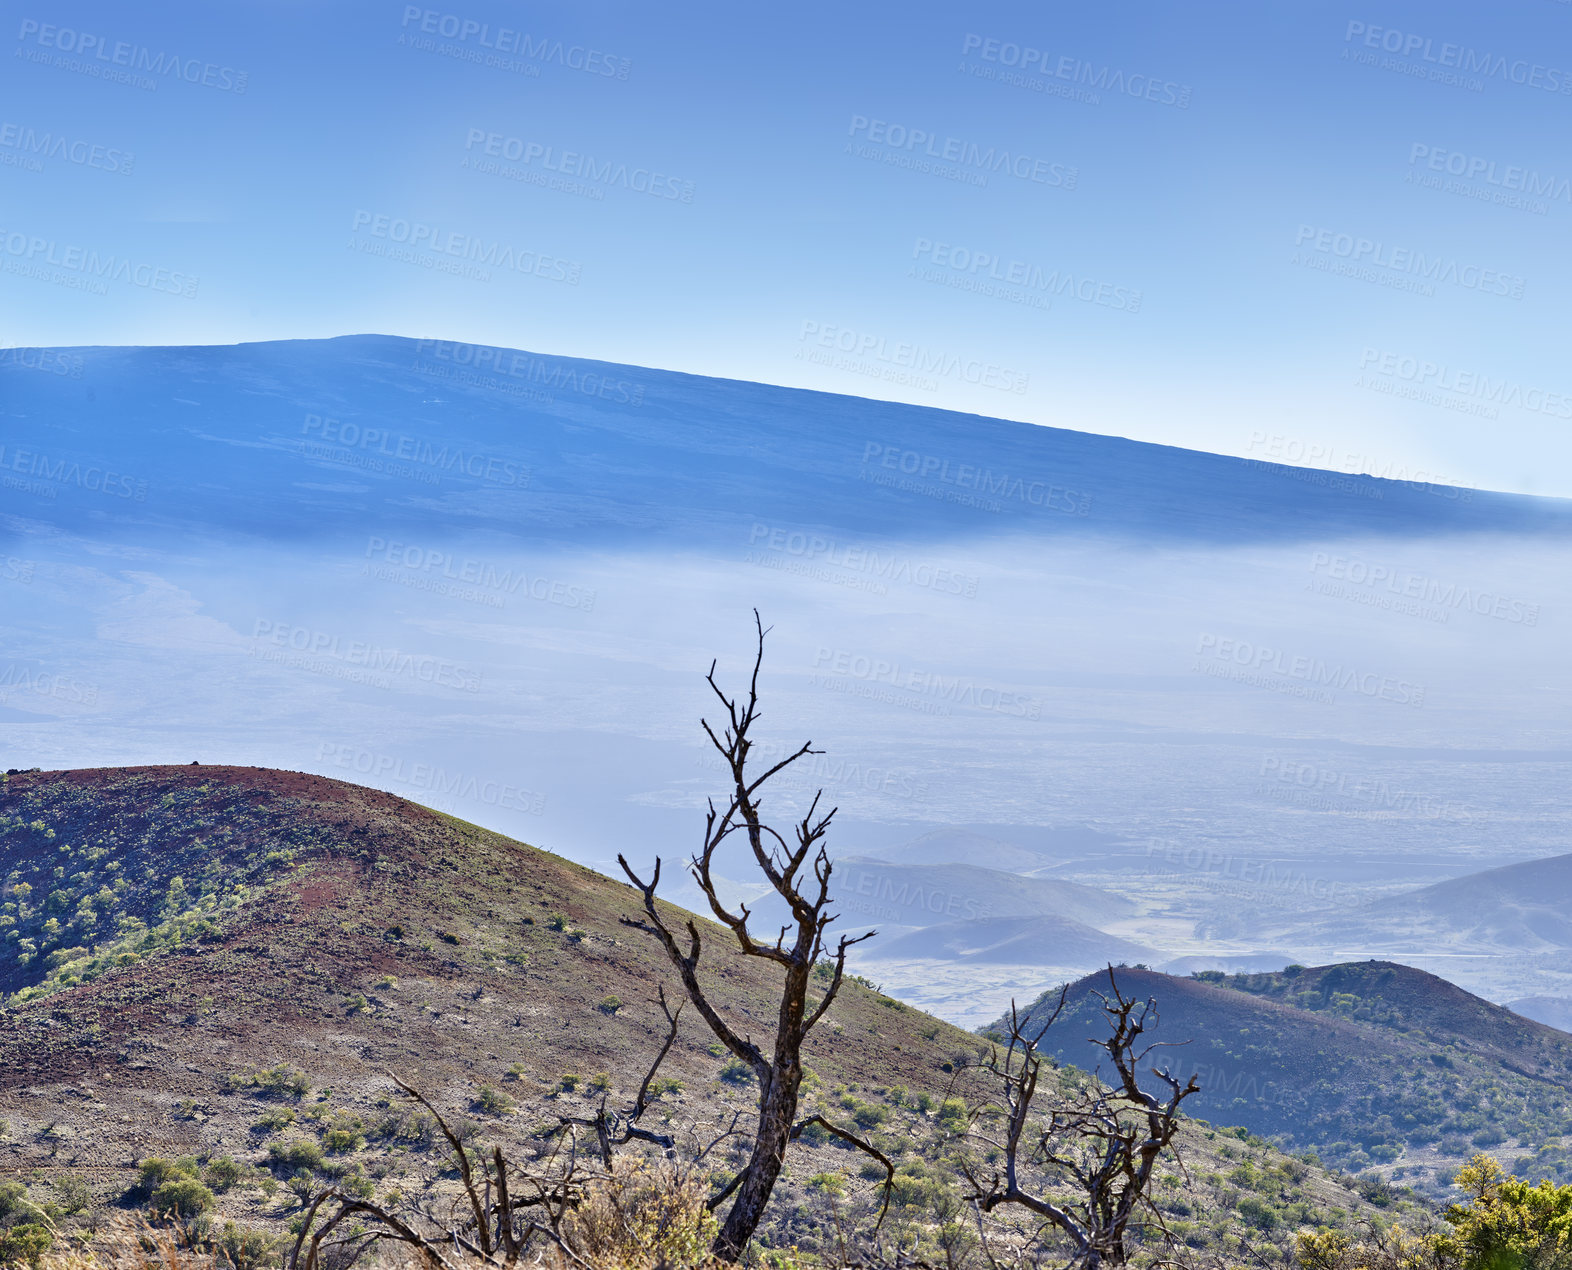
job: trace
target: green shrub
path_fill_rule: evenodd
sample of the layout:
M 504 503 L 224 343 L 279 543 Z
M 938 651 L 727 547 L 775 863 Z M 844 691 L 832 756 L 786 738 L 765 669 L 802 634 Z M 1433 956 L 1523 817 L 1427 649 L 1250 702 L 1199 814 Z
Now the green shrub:
M 1254 1195 L 1246 1195 L 1238 1201 L 1237 1210 L 1246 1223 L 1257 1229 L 1265 1231 L 1273 1229 L 1279 1222 L 1278 1214 L 1269 1203 Z
M 329 1128 L 322 1134 L 322 1144 L 327 1153 L 340 1155 L 351 1153 L 364 1145 L 364 1138 L 354 1130 L 341 1128 Z
M 8 1226 L 27 1221 L 32 1221 L 43 1216 L 42 1211 L 28 1199 L 27 1187 L 22 1183 L 13 1181 L 0 1184 L 0 1226 Z
M 942 1181 L 929 1177 L 907 1165 L 903 1165 L 894 1179 L 890 1198 L 898 1208 L 921 1209 L 930 1212 L 940 1212 L 945 1206 L 947 1191 Z
M 134 1189 L 146 1196 L 151 1196 L 165 1183 L 182 1177 L 196 1179 L 195 1161 L 173 1161 L 159 1157 L 150 1157 L 139 1164 L 138 1180 Z
M 816 1122 L 810 1122 L 804 1126 L 799 1136 L 800 1141 L 812 1147 L 819 1147 L 829 1141 L 831 1135 L 822 1125 Z
M 719 1224 L 705 1202 L 709 1186 L 701 1176 L 679 1175 L 671 1168 L 625 1158 L 615 1161 L 606 1179 L 588 1191 L 584 1201 L 570 1211 L 564 1226 L 566 1250 L 577 1265 L 603 1267 L 661 1266 L 679 1270 L 716 1264 L 709 1250 Z M 773 1269 L 799 1264 L 795 1256 L 783 1262 L 779 1253 L 766 1253 L 758 1262 Z
M 55 1180 L 53 1186 L 59 1196 L 59 1205 L 62 1211 L 68 1215 L 80 1212 L 89 1207 L 91 1200 L 91 1191 L 85 1179 L 73 1174 L 66 1174 Z
M 839 1197 L 845 1194 L 845 1181 L 842 1175 L 835 1173 L 818 1173 L 809 1178 L 806 1184 L 808 1189 L 822 1194 Z
M 245 1175 L 245 1167 L 237 1162 L 231 1157 L 225 1156 L 211 1162 L 206 1170 L 206 1181 L 210 1188 L 216 1192 L 222 1192 L 230 1188 Z
M 597 1008 L 603 1013 L 609 1015 L 615 1015 L 624 1005 L 620 998 L 613 994 L 608 994 L 599 1003 Z
M 719 1073 L 719 1079 L 724 1082 L 735 1085 L 745 1085 L 755 1080 L 755 1074 L 751 1065 L 734 1056 L 722 1067 Z
M 196 1178 L 180 1175 L 168 1179 L 154 1191 L 152 1198 L 153 1207 L 163 1213 L 173 1213 L 183 1218 L 196 1217 L 210 1210 L 214 1204 L 214 1194 Z
M 214 1241 L 236 1270 L 257 1270 L 275 1260 L 283 1240 L 262 1230 L 238 1226 L 232 1221 L 226 1221 L 221 1232 Z
M 476 1103 L 483 1111 L 493 1115 L 509 1115 L 516 1109 L 512 1098 L 485 1085 L 479 1092 L 476 1098 Z
M 965 1103 L 960 1098 L 946 1098 L 940 1105 L 938 1112 L 938 1120 L 940 1127 L 948 1133 L 957 1135 L 965 1132 L 968 1126 L 969 1120 Z
M 302 1170 L 312 1172 L 319 1170 L 324 1162 L 323 1148 L 316 1142 L 306 1139 L 293 1139 L 288 1141 L 271 1143 L 268 1149 L 268 1167 L 275 1172 L 293 1174 Z
M 1378 1207 L 1387 1207 L 1395 1197 L 1390 1184 L 1379 1173 L 1370 1172 L 1361 1175 L 1355 1181 L 1357 1191 L 1366 1201 Z
M 854 1122 L 863 1129 L 872 1129 L 881 1126 L 889 1120 L 891 1113 L 887 1106 L 859 1101 L 851 1110 Z
M 52 1237 L 47 1227 L 37 1224 L 27 1223 L 17 1225 L 0 1234 L 0 1266 L 26 1266 L 33 1270 L 39 1270 L 43 1256 L 52 1244 Z
M 261 1089 L 266 1095 L 302 1097 L 310 1090 L 310 1083 L 304 1073 L 286 1064 L 280 1064 L 274 1067 L 260 1070 L 250 1078 L 249 1084 Z

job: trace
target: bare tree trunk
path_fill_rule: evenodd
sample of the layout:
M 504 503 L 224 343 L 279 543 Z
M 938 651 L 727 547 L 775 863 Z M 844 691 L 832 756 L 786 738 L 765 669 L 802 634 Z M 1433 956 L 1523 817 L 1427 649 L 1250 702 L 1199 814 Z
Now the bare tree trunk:
M 747 770 L 753 742 L 749 733 L 758 717 L 758 683 L 766 632 L 755 610 L 758 646 L 745 702 L 726 695 L 716 682 L 714 662 L 706 680 L 727 713 L 720 733 L 701 720 L 702 727 L 729 770 L 732 788 L 722 812 L 709 805 L 703 844 L 689 865 L 717 920 L 736 938 L 740 954 L 781 967 L 783 979 L 772 1057 L 729 1024 L 709 998 L 698 974 L 703 938 L 695 920 L 685 922 L 686 948 L 655 902 L 662 868 L 658 857 L 647 883 L 620 854 L 617 861 L 643 898 L 644 916 L 622 921 L 659 939 L 697 1012 L 734 1057 L 749 1066 L 759 1084 L 759 1120 L 750 1159 L 727 1187 L 708 1201 L 712 1211 L 729 1199 L 733 1201 L 712 1247 L 716 1256 L 730 1262 L 739 1259 L 761 1220 L 784 1163 L 786 1147 L 804 1128 L 795 1122 L 802 1074 L 801 1049 L 810 1031 L 823 1018 L 843 985 L 847 950 L 873 933 L 839 939 L 831 950 L 825 934 L 837 915 L 829 911 L 832 864 L 822 843 L 835 813 L 817 814 L 822 790 L 792 831 L 793 842 L 764 822 L 759 813 L 760 790 L 772 777 L 801 758 L 821 752 L 805 744 L 755 777 Z M 749 926 L 751 912 L 745 903 L 734 912 L 720 900 L 712 867 L 717 849 L 735 833 L 744 839 L 757 867 L 791 912 L 792 920 L 773 940 L 756 938 Z M 807 999 L 810 975 L 828 954 L 833 968 L 822 996 L 810 1012 Z M 879 1159 L 886 1169 L 886 1201 L 894 1165 L 868 1143 L 823 1121 L 841 1139 Z
M 762 1096 L 754 1145 L 734 1202 L 715 1241 L 716 1254 L 729 1261 L 739 1258 L 762 1218 L 784 1163 L 786 1147 L 795 1121 L 800 1073 L 798 1068 L 795 1079 L 775 1078 Z

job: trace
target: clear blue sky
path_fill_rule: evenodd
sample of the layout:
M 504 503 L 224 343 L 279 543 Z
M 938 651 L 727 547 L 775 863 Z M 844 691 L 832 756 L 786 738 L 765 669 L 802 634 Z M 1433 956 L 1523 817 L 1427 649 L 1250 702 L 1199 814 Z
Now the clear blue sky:
M 218 5 L 4 4 L 7 73 L 0 87 L 0 345 L 221 343 L 370 331 L 460 339 L 935 405 L 1249 456 L 1529 492 L 1572 494 L 1572 372 L 1565 360 L 1572 211 L 1572 3 L 1168 4 L 791 5 L 499 4 L 474 0 L 425 5 L 243 1 Z

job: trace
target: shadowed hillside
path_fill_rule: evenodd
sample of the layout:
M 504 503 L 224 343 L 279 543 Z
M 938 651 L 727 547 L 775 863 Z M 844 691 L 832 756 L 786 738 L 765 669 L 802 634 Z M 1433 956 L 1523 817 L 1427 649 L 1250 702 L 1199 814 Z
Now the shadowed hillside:
M 1415 1178 L 1433 1177 L 1484 1148 L 1526 1173 L 1572 1176 L 1572 1160 L 1556 1142 L 1572 1128 L 1572 1037 L 1493 1005 L 1425 972 L 1387 963 L 1362 963 L 1230 977 L 1214 971 L 1186 979 L 1134 968 L 1117 968 L 1118 983 L 1126 995 L 1156 998 L 1161 1019 L 1153 1038 L 1173 1047 L 1154 1056 L 1181 1075 L 1195 1074 L 1203 1087 L 1193 1113 L 1218 1122 L 1239 1124 L 1297 1147 L 1311 1147 L 1340 1167 L 1392 1166 Z M 1096 1069 L 1099 1051 L 1088 1042 L 1100 1013 L 1093 993 L 1109 984 L 1106 970 L 1070 985 L 1066 1012 L 1050 1031 L 1044 1045 L 1064 1061 Z M 1039 1017 L 1059 996 L 1053 989 L 1030 1007 Z

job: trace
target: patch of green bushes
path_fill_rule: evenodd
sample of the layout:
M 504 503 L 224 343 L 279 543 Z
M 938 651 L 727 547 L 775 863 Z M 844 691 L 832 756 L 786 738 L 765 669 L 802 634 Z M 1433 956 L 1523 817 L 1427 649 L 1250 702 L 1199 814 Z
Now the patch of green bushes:
M 300 1171 L 316 1172 L 322 1168 L 324 1160 L 323 1148 L 320 1144 L 309 1139 L 298 1138 L 269 1144 L 267 1165 L 273 1172 L 292 1175 Z

